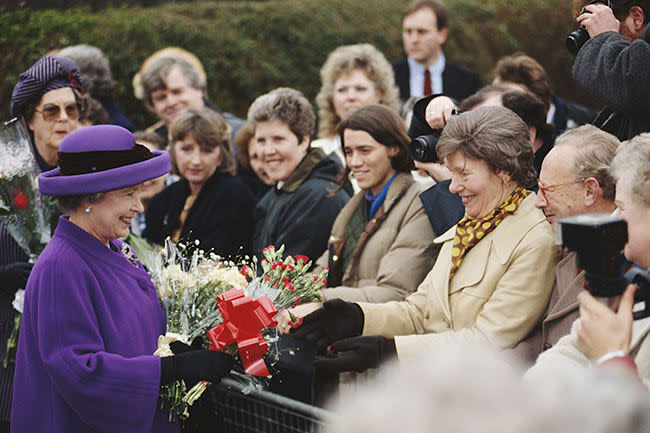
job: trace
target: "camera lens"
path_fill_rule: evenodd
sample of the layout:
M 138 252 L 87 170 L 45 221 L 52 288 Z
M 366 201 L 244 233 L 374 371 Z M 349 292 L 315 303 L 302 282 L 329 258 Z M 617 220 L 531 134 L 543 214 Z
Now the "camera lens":
M 566 42 L 567 49 L 574 57 L 578 53 L 580 49 L 590 38 L 589 34 L 585 28 L 581 27 L 568 35 Z
M 419 136 L 412 140 L 409 146 L 412 158 L 417 161 L 424 162 L 438 162 L 438 157 L 435 148 L 440 137 L 441 131 L 435 129 L 432 134 Z

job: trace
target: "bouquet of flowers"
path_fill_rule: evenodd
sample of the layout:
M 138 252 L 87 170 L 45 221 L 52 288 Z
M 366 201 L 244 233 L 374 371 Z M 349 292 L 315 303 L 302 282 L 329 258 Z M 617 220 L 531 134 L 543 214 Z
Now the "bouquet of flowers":
M 43 198 L 38 191 L 37 184 L 37 178 L 39 171 L 35 158 L 33 154 L 28 133 L 22 119 L 14 119 L 0 126 L 0 152 L 3 156 L 0 160 L 0 221 L 27 255 L 31 263 L 34 263 L 51 237 L 50 221 L 54 212 L 51 202 Z M 22 312 L 22 305 L 24 297 L 24 290 L 20 289 L 17 293 L 13 304 L 18 312 L 14 320 L 14 326 L 7 342 L 6 353 L 3 360 L 3 366 L 6 367 L 10 357 L 16 347 Z
M 191 254 L 186 253 L 189 249 L 172 244 L 168 239 L 161 255 L 147 258 L 148 266 L 167 317 L 167 333 L 159 338 L 157 356 L 172 356 L 169 344 L 174 341 L 181 341 L 187 344 L 196 343 L 195 339 L 205 342 L 206 333 L 210 341 L 210 349 L 223 350 L 239 357 L 245 373 L 236 373 L 240 378 L 248 383 L 251 389 L 263 386 L 258 376 L 270 376 L 262 356 L 268 352 L 271 365 L 280 358 L 275 343 L 278 337 L 273 317 L 279 309 L 289 308 L 299 303 L 320 299 L 319 290 L 325 286 L 326 271 L 317 276 L 307 274 L 312 262 L 304 256 L 282 258 L 283 247 L 277 250 L 272 246 L 265 249 L 261 276 L 257 276 L 258 266 L 257 258 L 253 257 L 252 262 L 238 267 L 234 263 L 222 261 L 218 256 L 195 249 Z M 162 389 L 163 404 L 170 410 L 170 418 L 177 417 L 183 419 L 189 415 L 188 408 L 208 387 L 209 383 L 201 381 L 188 391 L 184 381 L 176 381 Z
M 195 248 L 189 257 L 185 254 L 188 249 L 181 245 L 177 246 L 168 239 L 160 255 L 146 258 L 149 271 L 158 291 L 159 298 L 166 314 L 167 333 L 159 337 L 158 348 L 154 354 L 162 357 L 173 355 L 169 345 L 176 340 L 189 344 L 220 322 L 221 318 L 217 306 L 217 296 L 232 288 L 242 288 L 246 286 L 246 280 L 239 272 L 238 268 L 221 262 L 215 254 L 207 255 L 202 251 Z M 187 387 L 183 380 L 164 386 L 161 394 L 164 403 L 168 405 L 170 416 L 177 415 L 187 416 L 187 402 L 183 399 Z
M 49 221 L 53 210 L 48 201 L 44 200 L 38 191 L 37 178 L 40 173 L 32 151 L 28 133 L 22 120 L 15 119 L 4 123 L 0 129 L 0 151 L 2 155 L 0 162 L 0 220 L 19 245 L 29 256 L 33 263 L 52 236 Z

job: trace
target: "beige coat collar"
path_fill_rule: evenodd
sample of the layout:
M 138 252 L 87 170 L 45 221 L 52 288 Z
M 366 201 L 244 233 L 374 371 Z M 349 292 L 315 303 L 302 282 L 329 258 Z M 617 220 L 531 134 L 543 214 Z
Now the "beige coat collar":
M 348 203 L 336 219 L 332 229 L 330 241 L 337 241 L 343 239 L 347 225 L 358 207 L 365 198 L 365 191 L 361 191 L 351 198 Z M 410 173 L 399 173 L 390 186 L 383 204 L 384 213 L 388 214 L 395 203 L 399 200 L 411 186 L 415 182 Z

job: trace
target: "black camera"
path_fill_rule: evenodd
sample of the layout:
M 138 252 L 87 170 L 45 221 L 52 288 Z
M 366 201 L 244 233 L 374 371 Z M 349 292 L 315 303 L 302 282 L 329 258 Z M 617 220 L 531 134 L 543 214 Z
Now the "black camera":
M 436 146 L 442 132 L 441 128 L 436 130 L 432 130 L 430 134 L 419 136 L 412 140 L 409 145 L 411 155 L 414 160 L 422 162 L 438 162 L 439 160 L 436 150 Z
M 433 129 L 429 128 L 428 133 L 416 137 L 409 143 L 409 149 L 412 157 L 415 161 L 424 162 L 440 162 L 436 150 L 436 146 L 441 135 L 443 129 Z M 452 115 L 456 115 L 461 113 L 461 110 L 454 109 L 452 111 Z
M 572 55 L 576 56 L 579 51 L 584 44 L 590 39 L 590 35 L 584 27 L 581 27 L 574 31 L 569 34 L 566 40 L 566 45 L 568 50 Z M 592 4 L 602 3 L 611 8 L 611 4 L 609 0 L 592 0 L 587 3 L 580 11 L 579 15 L 585 13 L 585 7 Z
M 638 288 L 635 295 L 635 301 L 645 301 L 645 310 L 633 313 L 635 320 L 650 316 L 650 273 L 638 268 L 632 268 L 624 273 L 625 260 L 621 253 L 628 239 L 627 234 L 627 223 L 621 218 L 603 214 L 585 214 L 558 220 L 559 226 L 556 231 L 557 243 L 577 252 L 578 266 L 584 269 L 587 283 L 586 288 L 594 297 L 607 298 L 621 295 L 629 284 L 635 283 Z

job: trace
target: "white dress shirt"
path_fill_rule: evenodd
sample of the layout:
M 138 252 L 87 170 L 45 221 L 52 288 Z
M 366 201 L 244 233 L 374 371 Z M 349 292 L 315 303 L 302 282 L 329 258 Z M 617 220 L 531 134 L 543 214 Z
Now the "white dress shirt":
M 422 64 L 409 57 L 408 57 L 410 88 L 410 95 L 413 96 L 422 97 L 424 92 L 424 80 L 426 67 Z M 446 62 L 444 54 L 441 52 L 437 61 L 430 65 L 428 69 L 430 73 L 432 82 L 432 90 L 433 94 L 439 94 L 443 93 L 443 84 L 442 75 L 445 68 Z

